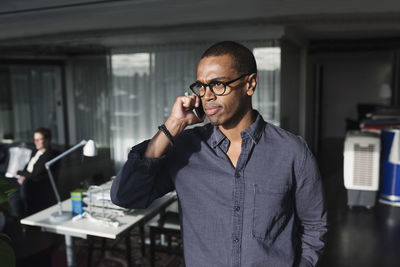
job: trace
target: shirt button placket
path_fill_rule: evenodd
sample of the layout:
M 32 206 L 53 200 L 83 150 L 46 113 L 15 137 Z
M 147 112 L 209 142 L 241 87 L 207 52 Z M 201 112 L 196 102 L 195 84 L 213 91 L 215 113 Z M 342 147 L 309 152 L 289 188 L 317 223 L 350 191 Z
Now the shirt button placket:
M 234 174 L 235 179 L 234 198 L 234 207 L 233 205 L 234 216 L 233 220 L 234 224 L 233 239 L 233 257 L 232 262 L 233 262 L 232 266 L 235 267 L 240 266 L 241 250 L 241 241 L 239 238 L 242 233 L 242 225 L 243 221 L 241 209 L 242 204 L 243 200 L 243 181 L 239 178 L 242 178 L 242 175 L 240 166 L 236 166 L 238 167 Z

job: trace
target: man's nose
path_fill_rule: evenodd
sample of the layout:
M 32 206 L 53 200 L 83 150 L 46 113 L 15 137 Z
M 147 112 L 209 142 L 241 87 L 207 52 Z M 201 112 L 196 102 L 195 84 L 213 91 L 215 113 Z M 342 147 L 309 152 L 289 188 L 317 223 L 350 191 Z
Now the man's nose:
M 208 84 L 205 88 L 205 93 L 203 97 L 203 99 L 206 101 L 213 100 L 217 97 L 216 96 L 211 89 L 211 88 Z

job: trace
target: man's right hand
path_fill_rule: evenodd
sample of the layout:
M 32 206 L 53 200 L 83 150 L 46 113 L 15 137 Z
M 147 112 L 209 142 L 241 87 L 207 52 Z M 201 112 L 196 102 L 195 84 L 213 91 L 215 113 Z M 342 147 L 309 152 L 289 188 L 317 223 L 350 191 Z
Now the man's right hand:
M 184 130 L 186 126 L 195 124 L 203 122 L 205 118 L 205 115 L 203 118 L 199 118 L 194 114 L 193 109 L 199 107 L 201 104 L 200 98 L 193 94 L 188 96 L 183 96 L 177 97 L 174 104 L 170 115 L 165 124 L 167 128 L 170 132 L 173 137 L 177 136 Z
M 166 128 L 170 133 L 173 138 L 177 137 L 188 125 L 192 125 L 204 121 L 205 117 L 199 118 L 194 114 L 193 109 L 200 106 L 201 102 L 199 97 L 193 94 L 189 96 L 183 96 L 177 97 L 173 106 L 171 113 L 169 117 L 165 123 Z M 145 158 L 157 158 L 162 156 L 167 150 L 170 144 L 169 140 L 164 133 L 159 131 L 150 141 L 144 155 Z

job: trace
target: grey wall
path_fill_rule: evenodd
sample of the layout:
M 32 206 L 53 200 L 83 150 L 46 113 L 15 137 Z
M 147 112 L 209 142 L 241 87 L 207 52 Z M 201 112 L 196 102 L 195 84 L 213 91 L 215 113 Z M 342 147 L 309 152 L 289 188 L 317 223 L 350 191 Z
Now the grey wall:
M 330 138 L 343 138 L 345 134 L 345 118 L 357 119 L 357 111 L 356 107 L 357 103 L 384 103 L 379 97 L 379 89 L 382 84 L 391 82 L 392 59 L 392 52 L 384 52 L 371 52 L 331 53 L 319 56 L 317 61 L 322 65 L 323 69 L 322 97 L 321 106 L 321 139 Z
M 300 59 L 301 61 L 300 55 L 301 49 L 296 45 L 287 41 L 282 41 L 281 44 L 281 114 L 281 127 L 295 134 L 300 134 L 300 98 Z

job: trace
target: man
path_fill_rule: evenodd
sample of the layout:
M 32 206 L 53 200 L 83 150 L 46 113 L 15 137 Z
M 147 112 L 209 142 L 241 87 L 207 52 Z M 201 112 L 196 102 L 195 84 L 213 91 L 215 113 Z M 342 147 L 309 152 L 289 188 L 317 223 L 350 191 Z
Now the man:
M 176 188 L 180 204 L 185 264 L 190 267 L 231 266 L 315 266 L 324 246 L 323 236 L 326 232 L 326 216 L 320 177 L 314 158 L 302 139 L 268 123 L 252 108 L 251 99 L 257 85 L 257 71 L 254 56 L 246 47 L 234 42 L 221 42 L 210 47 L 203 55 L 198 65 L 196 82 L 189 87 L 196 94 L 176 98 L 171 115 L 153 138 L 132 148 L 127 161 L 114 182 L 111 191 L 112 201 L 118 205 L 131 208 L 145 208 L 155 199 Z M 211 124 L 186 130 L 186 126 L 201 122 L 204 118 L 197 118 L 192 110 L 202 105 Z

